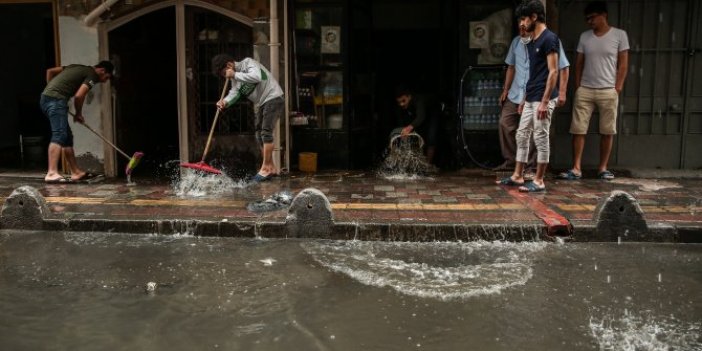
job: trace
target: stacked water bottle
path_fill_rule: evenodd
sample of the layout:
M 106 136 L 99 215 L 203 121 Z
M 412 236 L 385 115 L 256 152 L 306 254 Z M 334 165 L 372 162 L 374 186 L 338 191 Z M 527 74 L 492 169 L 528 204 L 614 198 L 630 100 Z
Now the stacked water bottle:
M 464 96 L 463 102 L 464 106 L 463 113 L 464 117 L 463 121 L 464 125 L 464 129 L 494 129 L 499 121 L 500 109 L 499 97 L 501 93 L 501 81 L 494 79 L 482 79 L 471 81 L 471 86 L 472 96 Z

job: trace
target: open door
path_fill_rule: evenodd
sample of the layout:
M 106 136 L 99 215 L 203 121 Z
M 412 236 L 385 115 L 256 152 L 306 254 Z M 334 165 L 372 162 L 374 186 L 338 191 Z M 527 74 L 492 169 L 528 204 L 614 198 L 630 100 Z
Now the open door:
M 2 99 L 0 106 L 0 116 L 2 116 L 2 128 L 0 128 L 0 165 L 6 169 L 47 170 L 47 148 L 51 134 L 48 120 L 39 109 L 39 97 L 46 84 L 46 69 L 56 66 L 55 41 L 53 6 L 51 2 L 38 3 L 0 3 L 0 41 L 7 50 L 3 55 L 2 61 L 4 69 L 0 70 L 0 95 Z
M 145 14 L 109 32 L 109 56 L 116 66 L 115 76 L 112 82 L 114 120 L 114 133 L 117 146 L 130 155 L 137 150 L 146 153 L 135 173 L 162 178 L 170 177 L 179 167 L 177 72 L 176 57 L 175 8 L 169 7 Z M 118 175 L 123 175 L 127 159 L 117 154 Z

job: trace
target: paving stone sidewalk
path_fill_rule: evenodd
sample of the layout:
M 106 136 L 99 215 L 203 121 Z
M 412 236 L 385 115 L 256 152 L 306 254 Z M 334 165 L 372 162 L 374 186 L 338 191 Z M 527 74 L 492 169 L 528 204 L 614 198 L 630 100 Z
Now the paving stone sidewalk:
M 17 187 L 27 185 L 37 188 L 46 200 L 53 219 L 138 220 L 169 219 L 244 222 L 260 222 L 283 223 L 288 210 L 254 212 L 247 210 L 247 204 L 263 200 L 284 190 L 294 194 L 307 187 L 316 188 L 326 194 L 331 204 L 336 222 L 364 224 L 441 225 L 544 225 L 540 212 L 545 211 L 565 219 L 575 228 L 592 227 L 594 211 L 599 202 L 615 190 L 625 191 L 637 199 L 649 224 L 674 226 L 699 232 L 702 227 L 702 179 L 645 179 L 620 177 L 612 181 L 589 179 L 574 181 L 547 179 L 547 189 L 544 193 L 522 194 L 508 187 L 495 185 L 495 180 L 504 174 L 474 170 L 461 173 L 445 173 L 430 177 L 405 180 L 391 180 L 380 178 L 368 173 L 349 171 L 320 173 L 316 175 L 292 174 L 259 184 L 250 184 L 234 181 L 210 184 L 209 190 L 201 190 L 195 195 L 166 181 L 152 181 L 136 178 L 136 185 L 129 187 L 123 179 L 107 179 L 101 183 L 48 185 L 35 178 L 0 177 L 0 197 L 6 198 Z

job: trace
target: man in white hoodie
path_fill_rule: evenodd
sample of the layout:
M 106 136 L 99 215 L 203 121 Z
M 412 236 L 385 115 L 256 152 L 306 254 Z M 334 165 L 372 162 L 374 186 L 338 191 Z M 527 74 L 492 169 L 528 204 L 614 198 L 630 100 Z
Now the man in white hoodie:
M 217 107 L 221 110 L 233 105 L 242 98 L 246 97 L 254 103 L 256 112 L 255 119 L 255 134 L 263 156 L 262 164 L 258 172 L 251 180 L 258 182 L 267 181 L 278 173 L 272 157 L 274 146 L 274 139 L 273 132 L 276 124 L 283 115 L 285 110 L 284 94 L 278 82 L 262 64 L 250 58 L 245 58 L 237 63 L 231 55 L 221 54 L 212 58 L 212 70 L 215 75 L 231 80 L 231 89 L 225 98 L 217 102 Z

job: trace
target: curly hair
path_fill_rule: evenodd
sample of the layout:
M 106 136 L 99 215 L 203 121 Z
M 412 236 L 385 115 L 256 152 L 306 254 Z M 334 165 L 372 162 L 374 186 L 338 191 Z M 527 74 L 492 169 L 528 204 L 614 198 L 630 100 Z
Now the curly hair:
M 211 66 L 212 74 L 220 78 L 221 71 L 226 68 L 227 64 L 230 62 L 235 62 L 234 58 L 230 55 L 226 54 L 220 54 L 213 57 L 211 61 Z
M 536 20 L 540 22 L 545 23 L 545 9 L 543 5 L 540 0 L 527 0 L 522 3 L 516 8 L 515 13 L 517 18 L 525 17 L 529 17 L 534 14 L 538 17 Z

